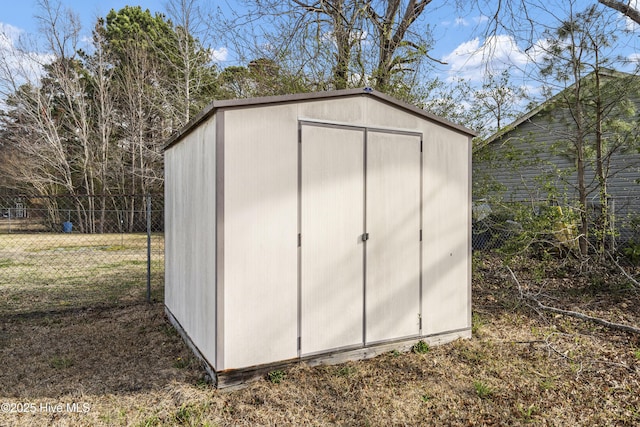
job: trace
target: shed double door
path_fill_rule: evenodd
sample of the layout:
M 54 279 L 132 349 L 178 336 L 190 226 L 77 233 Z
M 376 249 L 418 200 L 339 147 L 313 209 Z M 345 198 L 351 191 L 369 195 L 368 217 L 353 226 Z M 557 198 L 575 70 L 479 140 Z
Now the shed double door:
M 300 135 L 300 213 L 299 320 L 300 354 L 304 355 L 417 335 L 420 331 L 420 247 L 421 171 L 420 134 L 398 133 L 354 127 L 302 123 Z

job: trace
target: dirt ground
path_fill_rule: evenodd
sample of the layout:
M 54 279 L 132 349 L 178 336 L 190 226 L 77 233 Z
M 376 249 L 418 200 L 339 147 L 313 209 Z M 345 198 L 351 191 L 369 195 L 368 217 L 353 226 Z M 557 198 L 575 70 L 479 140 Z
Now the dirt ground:
M 311 368 L 300 364 L 233 391 L 217 391 L 203 381 L 203 371 L 165 318 L 162 304 L 126 303 L 52 311 L 0 312 L 0 426 L 67 425 L 151 426 L 170 425 L 335 425 L 364 426 L 395 425 L 492 425 L 625 426 L 640 425 L 640 336 L 611 330 L 585 321 L 533 309 L 520 298 L 521 291 L 534 293 L 543 303 L 629 325 L 640 326 L 640 293 L 616 272 L 578 273 L 574 266 L 545 261 L 522 260 L 513 264 L 520 289 L 498 259 L 488 256 L 474 259 L 473 338 L 429 349 L 425 354 L 392 352 L 371 360 Z

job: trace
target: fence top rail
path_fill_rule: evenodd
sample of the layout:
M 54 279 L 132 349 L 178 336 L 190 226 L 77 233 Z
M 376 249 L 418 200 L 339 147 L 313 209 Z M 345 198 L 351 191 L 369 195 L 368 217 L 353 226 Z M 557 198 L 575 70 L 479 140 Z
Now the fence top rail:
M 40 198 L 86 198 L 90 197 L 103 198 L 110 197 L 114 198 L 131 197 L 161 197 L 164 195 L 160 193 L 152 193 L 130 194 L 67 194 L 45 195 L 32 195 L 26 194 L 17 193 L 13 194 L 0 194 L 0 199 L 7 198 L 23 198 L 27 199 Z

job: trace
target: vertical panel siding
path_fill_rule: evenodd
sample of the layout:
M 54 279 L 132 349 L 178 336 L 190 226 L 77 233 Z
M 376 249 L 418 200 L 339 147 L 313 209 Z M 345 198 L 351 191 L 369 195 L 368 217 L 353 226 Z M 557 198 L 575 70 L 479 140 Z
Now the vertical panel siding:
M 470 167 L 469 163 L 471 144 L 467 136 L 434 126 L 424 128 L 423 158 L 423 321 L 423 333 L 428 335 L 461 329 L 470 327 L 471 312 L 470 299 L 471 286 L 470 267 Z
M 364 100 L 366 107 L 366 126 L 404 130 L 417 131 L 424 126 L 431 126 L 431 123 L 419 117 L 388 105 L 374 99 L 368 98 Z
M 306 354 L 329 350 L 363 343 L 363 328 L 364 244 L 361 238 L 364 231 L 364 130 L 359 130 L 310 126 L 302 126 L 301 161 L 301 233 L 302 237 L 301 254 L 301 354 Z
M 165 154 L 166 224 L 165 249 L 166 253 L 165 284 L 165 304 L 206 359 L 215 367 L 215 184 L 215 161 L 214 120 L 210 119 L 199 128 L 187 136 L 186 141 L 171 148 Z
M 373 132 L 368 132 L 367 143 L 367 232 L 369 236 L 367 243 L 366 284 L 366 341 L 372 342 L 399 338 L 419 334 L 420 320 L 420 192 L 420 136 Z
M 368 98 L 367 125 L 403 129 L 412 129 L 423 133 L 422 227 L 423 231 L 422 252 L 422 333 L 426 335 L 438 334 L 471 327 L 471 309 L 470 237 L 471 229 L 470 219 L 471 175 L 470 165 L 471 145 L 469 136 Z
M 224 351 L 225 369 L 238 368 L 296 357 L 297 353 L 297 135 L 296 105 L 283 105 L 225 111 L 224 220 Z
M 363 103 L 363 99 L 359 97 L 338 99 L 310 102 L 304 102 L 299 104 L 299 111 L 298 118 L 303 119 L 311 119 L 348 124 L 361 125 L 365 119 L 366 112 Z

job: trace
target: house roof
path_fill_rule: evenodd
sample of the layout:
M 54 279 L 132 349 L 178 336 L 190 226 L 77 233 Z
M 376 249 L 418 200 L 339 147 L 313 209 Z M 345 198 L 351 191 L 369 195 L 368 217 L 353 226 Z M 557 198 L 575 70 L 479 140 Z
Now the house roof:
M 252 107 L 256 106 L 330 99 L 359 96 L 369 96 L 400 109 L 464 134 L 473 137 L 477 135 L 474 131 L 463 126 L 452 122 L 412 105 L 399 100 L 370 88 L 357 88 L 331 91 L 285 95 L 229 100 L 214 100 L 187 124 L 168 139 L 164 147 L 165 150 L 175 144 L 187 134 L 220 109 L 229 108 Z
M 573 84 L 564 89 L 521 116 L 511 123 L 498 130 L 475 147 L 474 151 L 482 148 L 501 138 L 506 134 L 512 131 L 522 124 L 529 121 L 533 117 L 562 97 L 565 93 L 573 88 L 575 84 Z M 623 77 L 631 77 L 635 75 L 627 73 L 607 69 L 603 71 L 600 71 L 600 75 L 606 78 Z M 581 81 L 589 79 L 593 77 L 594 73 L 593 71 L 581 79 Z

